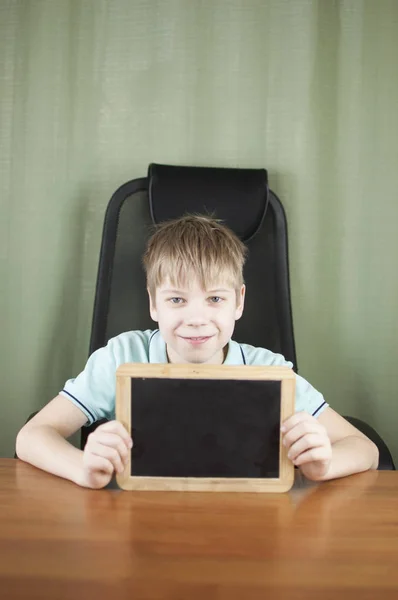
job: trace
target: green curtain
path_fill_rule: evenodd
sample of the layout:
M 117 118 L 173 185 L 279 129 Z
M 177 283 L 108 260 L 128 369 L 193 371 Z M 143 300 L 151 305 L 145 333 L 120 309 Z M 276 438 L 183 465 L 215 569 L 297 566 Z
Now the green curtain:
M 145 175 L 149 162 L 242 167 L 267 167 L 272 189 L 280 196 L 288 213 L 291 279 L 299 369 L 339 412 L 363 418 L 377 428 L 398 458 L 398 370 L 395 363 L 398 353 L 398 266 L 398 166 L 398 1 L 387 0 L 0 0 L 0 292 L 0 387 L 1 391 L 0 456 L 13 455 L 15 435 L 27 416 L 57 394 L 66 379 L 80 372 L 87 355 L 100 237 L 105 207 L 115 188 L 128 179 Z

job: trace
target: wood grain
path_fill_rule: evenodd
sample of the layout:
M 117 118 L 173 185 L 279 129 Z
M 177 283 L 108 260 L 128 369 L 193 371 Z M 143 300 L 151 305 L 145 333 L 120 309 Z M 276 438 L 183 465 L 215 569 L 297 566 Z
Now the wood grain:
M 398 595 L 398 472 L 369 472 L 318 485 L 306 483 L 298 475 L 294 488 L 287 494 L 204 494 L 169 492 L 125 492 L 110 489 L 99 491 L 87 490 L 38 470 L 17 460 L 1 459 L 0 464 L 0 597 L 6 600 L 25 599 L 90 599 L 103 600 L 108 598 L 218 600 L 242 599 L 315 600 L 330 598 L 368 600 L 378 598 L 395 600 Z
M 150 377 L 183 379 L 187 377 L 191 378 L 226 379 L 254 379 L 265 380 L 288 379 L 295 379 L 294 372 L 288 367 L 280 366 L 276 366 L 232 365 L 222 365 L 200 364 L 196 365 L 188 364 L 162 363 L 157 364 L 153 363 L 126 363 L 119 366 L 116 372 L 120 377 Z

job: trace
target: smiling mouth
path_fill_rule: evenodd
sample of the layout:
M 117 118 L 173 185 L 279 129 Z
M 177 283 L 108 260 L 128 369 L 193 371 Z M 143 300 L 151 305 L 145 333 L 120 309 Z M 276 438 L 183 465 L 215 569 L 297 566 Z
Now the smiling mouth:
M 182 339 L 192 344 L 196 344 L 195 345 L 204 343 L 213 337 L 214 336 L 195 336 L 197 337 L 191 336 L 193 337 L 183 337 Z

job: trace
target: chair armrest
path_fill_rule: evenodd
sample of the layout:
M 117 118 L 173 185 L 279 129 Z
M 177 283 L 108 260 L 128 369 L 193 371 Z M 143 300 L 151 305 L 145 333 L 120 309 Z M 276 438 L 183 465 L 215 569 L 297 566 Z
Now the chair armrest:
M 357 418 L 346 416 L 344 418 L 376 444 L 378 448 L 379 452 L 379 463 L 378 470 L 395 470 L 395 467 L 392 456 L 385 442 L 375 430 L 369 425 L 363 421 Z

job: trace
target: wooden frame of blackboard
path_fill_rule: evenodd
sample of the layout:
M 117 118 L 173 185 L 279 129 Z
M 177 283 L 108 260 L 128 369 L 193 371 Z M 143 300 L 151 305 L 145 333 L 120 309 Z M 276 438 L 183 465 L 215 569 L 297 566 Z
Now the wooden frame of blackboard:
M 289 367 L 256 366 L 199 365 L 189 364 L 145 364 L 127 363 L 118 368 L 116 374 L 116 417 L 125 427 L 131 436 L 132 429 L 131 398 L 132 378 L 191 379 L 240 380 L 260 380 L 280 382 L 280 424 L 294 413 L 295 399 L 295 374 Z M 291 488 L 294 480 L 294 468 L 287 456 L 287 451 L 282 442 L 282 437 L 280 434 L 279 453 L 279 477 L 265 478 L 181 477 L 137 476 L 132 474 L 131 454 L 123 472 L 116 477 L 119 487 L 125 490 L 158 491 L 196 491 L 245 492 L 286 492 Z

